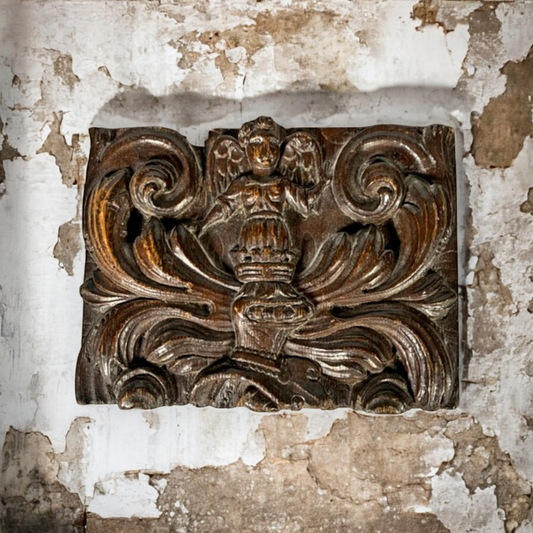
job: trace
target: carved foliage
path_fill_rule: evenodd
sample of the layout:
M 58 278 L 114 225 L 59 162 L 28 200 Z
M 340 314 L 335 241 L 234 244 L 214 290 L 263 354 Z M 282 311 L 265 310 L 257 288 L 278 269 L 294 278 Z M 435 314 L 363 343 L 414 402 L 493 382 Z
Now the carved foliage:
M 457 322 L 454 147 L 452 130 L 445 127 L 409 128 L 390 125 L 368 128 L 285 130 L 265 116 L 237 130 L 213 130 L 204 150 L 191 146 L 183 136 L 166 129 L 91 130 L 92 146 L 84 205 L 84 228 L 87 251 L 87 271 L 82 293 L 86 303 L 84 337 L 77 368 L 77 398 L 80 403 L 117 403 L 124 408 L 190 403 L 220 407 L 246 406 L 258 410 L 347 407 L 391 414 L 413 407 L 431 409 L 454 406 L 457 398 Z

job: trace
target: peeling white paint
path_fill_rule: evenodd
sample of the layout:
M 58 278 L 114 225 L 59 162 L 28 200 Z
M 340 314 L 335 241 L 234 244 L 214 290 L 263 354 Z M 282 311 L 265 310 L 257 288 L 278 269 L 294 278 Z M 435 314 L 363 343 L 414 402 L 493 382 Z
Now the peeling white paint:
M 162 512 L 157 508 L 156 504 L 159 493 L 150 483 L 149 475 L 139 474 L 133 475 L 119 474 L 115 476 L 98 482 L 95 486 L 95 493 L 88 507 L 89 512 L 97 514 L 103 518 L 131 517 L 158 518 Z
M 518 529 L 517 528 L 516 533 L 533 533 L 533 522 L 529 520 L 526 520 L 526 521 L 522 523 Z
M 503 53 L 511 60 L 519 60 L 525 57 L 533 43 L 533 28 L 528 10 L 522 5 L 515 6 L 502 2 L 497 5 L 497 15 L 502 24 L 501 41 L 504 48 Z
M 433 437 L 425 434 L 425 440 L 427 444 L 427 447 L 422 459 L 427 464 L 427 477 L 431 477 L 435 476 L 441 467 L 442 464 L 451 461 L 455 454 L 454 444 L 452 440 L 441 435 L 437 435 Z
M 478 488 L 471 495 L 460 474 L 444 471 L 443 473 L 432 478 L 432 493 L 430 508 L 444 525 L 449 528 L 451 533 L 505 533 L 502 511 L 498 509 L 496 497 L 494 493 L 494 486 L 482 490 Z
M 533 479 L 533 465 L 529 451 L 533 443 L 533 435 L 523 419 L 533 409 L 533 378 L 524 373 L 524 367 L 529 359 L 531 341 L 530 330 L 531 314 L 527 312 L 527 307 L 533 296 L 533 285 L 524 272 L 532 266 L 530 236 L 533 229 L 533 216 L 519 212 L 520 205 L 527 197 L 528 188 L 533 185 L 530 171 L 533 158 L 533 142 L 531 138 L 527 138 L 519 155 L 509 169 L 480 170 L 476 168 L 470 157 L 466 159 L 467 171 L 471 177 L 472 187 L 480 192 L 473 198 L 472 203 L 476 232 L 473 245 L 491 241 L 494 254 L 494 264 L 499 269 L 502 283 L 512 294 L 512 302 L 508 307 L 508 314 L 502 315 L 499 319 L 504 338 L 502 346 L 491 354 L 476 354 L 480 361 L 476 364 L 476 357 L 470 367 L 469 379 L 476 383 L 464 389 L 461 402 L 464 408 L 474 413 L 483 425 L 487 434 L 497 434 L 503 449 L 511 455 L 517 466 L 529 479 Z M 488 301 L 501 298 L 498 294 L 487 294 Z
M 326 436 L 330 431 L 332 426 L 336 420 L 345 419 L 348 411 L 344 409 L 339 409 L 332 411 L 326 411 L 314 412 L 307 409 L 301 410 L 307 417 L 307 427 L 305 437 L 305 439 L 309 441 L 318 439 Z

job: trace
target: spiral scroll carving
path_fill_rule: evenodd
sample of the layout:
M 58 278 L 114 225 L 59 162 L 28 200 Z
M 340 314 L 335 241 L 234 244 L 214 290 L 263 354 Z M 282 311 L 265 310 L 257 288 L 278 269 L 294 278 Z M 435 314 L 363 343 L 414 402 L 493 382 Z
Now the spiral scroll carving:
M 133 205 L 146 217 L 171 218 L 178 218 L 193 200 L 196 187 L 192 187 L 189 165 L 180 163 L 179 167 L 169 161 L 154 159 L 143 164 L 137 168 L 130 181 L 129 190 Z
M 419 128 L 388 126 L 361 128 L 286 130 L 267 117 L 260 117 L 237 130 L 212 131 L 205 148 L 192 147 L 182 135 L 159 127 L 93 131 L 84 202 L 84 232 L 87 249 L 86 279 L 81 291 L 85 301 L 84 334 L 76 375 L 76 392 L 79 403 L 116 403 L 122 408 L 152 408 L 175 404 L 223 407 L 245 406 L 260 411 L 284 409 L 348 407 L 385 414 L 414 408 L 433 409 L 453 407 L 457 403 L 458 357 L 455 183 L 453 130 L 442 126 Z
M 392 217 L 400 206 L 405 196 L 405 188 L 402 171 L 392 162 L 378 157 L 363 164 L 358 168 L 353 164 L 348 157 L 341 154 L 339 165 L 339 171 L 336 175 L 335 186 L 336 199 L 343 212 L 355 221 L 378 224 L 383 222 Z

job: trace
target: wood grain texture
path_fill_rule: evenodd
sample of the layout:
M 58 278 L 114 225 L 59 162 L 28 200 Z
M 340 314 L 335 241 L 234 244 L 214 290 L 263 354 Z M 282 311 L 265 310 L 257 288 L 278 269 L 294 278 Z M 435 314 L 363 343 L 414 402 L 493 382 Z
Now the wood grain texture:
M 80 403 L 115 403 L 124 408 L 152 408 L 164 405 L 191 403 L 200 406 L 231 407 L 244 406 L 261 411 L 285 409 L 350 407 L 379 413 L 396 413 L 414 407 L 432 410 L 456 405 L 458 384 L 456 228 L 454 142 L 453 129 L 442 126 L 415 127 L 319 128 L 286 130 L 267 117 L 260 117 L 236 130 L 212 130 L 204 148 L 193 147 L 179 133 L 161 128 L 93 129 L 84 205 L 84 233 L 87 249 L 86 280 L 81 290 L 86 303 L 84 337 L 77 368 L 76 396 Z

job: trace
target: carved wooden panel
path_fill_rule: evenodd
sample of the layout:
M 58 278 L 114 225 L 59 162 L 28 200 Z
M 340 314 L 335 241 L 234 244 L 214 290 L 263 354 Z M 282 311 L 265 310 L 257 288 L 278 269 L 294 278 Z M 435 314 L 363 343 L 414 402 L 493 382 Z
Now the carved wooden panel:
M 84 201 L 84 234 L 87 250 L 86 280 L 81 290 L 85 303 L 83 346 L 78 359 L 76 389 L 79 403 L 116 403 L 123 408 L 149 408 L 174 404 L 223 407 L 246 406 L 255 410 L 348 407 L 381 413 L 394 413 L 415 407 L 431 410 L 455 405 L 457 398 L 457 292 L 454 131 L 445 126 L 285 129 L 265 116 L 234 130 L 212 130 L 204 148 L 191 146 L 181 134 L 163 128 L 94 129 Z

